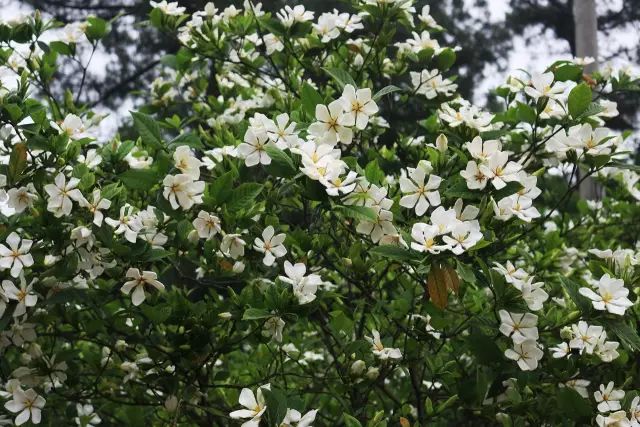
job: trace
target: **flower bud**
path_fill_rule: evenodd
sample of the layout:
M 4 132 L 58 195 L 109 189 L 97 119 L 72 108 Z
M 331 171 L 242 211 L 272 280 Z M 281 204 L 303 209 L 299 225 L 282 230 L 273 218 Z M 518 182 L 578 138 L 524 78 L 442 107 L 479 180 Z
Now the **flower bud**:
M 370 367 L 367 371 L 366 373 L 366 377 L 371 380 L 375 380 L 379 375 L 379 368 L 375 367 Z
M 448 140 L 446 136 L 447 135 L 441 134 L 436 138 L 436 140 L 435 144 L 437 149 L 442 153 L 446 152 L 448 148 Z
M 353 362 L 350 368 L 350 370 L 351 374 L 355 376 L 359 376 L 363 374 L 364 370 L 366 369 L 366 365 L 364 361 L 362 360 L 356 360 L 358 361 Z
M 174 395 L 172 395 L 166 398 L 164 405 L 168 412 L 174 412 L 177 410 L 178 404 L 178 398 Z

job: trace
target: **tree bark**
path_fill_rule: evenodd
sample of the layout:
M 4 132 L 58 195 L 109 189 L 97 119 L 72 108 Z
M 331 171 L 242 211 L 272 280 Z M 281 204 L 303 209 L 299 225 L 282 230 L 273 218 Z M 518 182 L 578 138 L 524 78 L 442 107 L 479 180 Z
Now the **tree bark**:
M 575 35 L 576 57 L 590 57 L 594 59 L 594 62 L 585 66 L 584 71 L 589 74 L 592 73 L 598 69 L 598 28 L 596 6 L 595 0 L 574 0 L 572 5 L 575 31 Z M 589 177 L 580 184 L 579 193 L 581 197 L 590 200 L 596 200 L 600 198 L 600 194 L 602 190 L 593 177 Z M 578 174 L 577 179 L 581 179 Z

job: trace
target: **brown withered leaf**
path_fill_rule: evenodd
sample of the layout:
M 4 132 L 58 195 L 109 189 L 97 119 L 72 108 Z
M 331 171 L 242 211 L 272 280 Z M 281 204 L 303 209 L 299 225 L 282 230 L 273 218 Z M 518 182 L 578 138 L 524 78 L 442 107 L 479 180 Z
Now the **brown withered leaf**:
M 431 301 L 437 308 L 443 309 L 448 305 L 448 289 L 447 280 L 448 276 L 440 266 L 433 264 L 427 278 L 427 286 Z
M 400 423 L 401 427 L 410 427 L 410 423 L 408 419 L 404 417 L 400 417 Z
M 453 267 L 449 266 L 447 266 L 445 271 L 449 277 L 450 281 L 450 289 L 456 294 L 460 293 L 459 292 L 460 286 L 460 279 L 456 271 Z

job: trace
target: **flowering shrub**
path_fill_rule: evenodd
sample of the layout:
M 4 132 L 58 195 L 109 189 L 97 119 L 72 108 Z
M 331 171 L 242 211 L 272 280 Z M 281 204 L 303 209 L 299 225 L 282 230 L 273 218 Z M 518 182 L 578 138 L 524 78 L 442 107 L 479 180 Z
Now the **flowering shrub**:
M 34 16 L 0 25 L 2 178 L 0 244 L 0 371 L 6 382 L 1 395 L 6 412 L 0 424 L 97 425 L 389 426 L 464 425 L 640 425 L 638 310 L 640 194 L 638 169 L 629 158 L 627 136 L 604 127 L 618 113 L 612 95 L 640 89 L 639 76 L 610 70 L 584 75 L 582 61 L 558 61 L 541 72 L 512 77 L 495 92 L 502 102 L 495 112 L 486 111 L 459 97 L 451 69 L 457 55 L 426 7 L 418 13 L 409 2 L 365 0 L 346 5 L 345 10 L 317 15 L 300 5 L 269 14 L 255 3 L 218 10 L 212 3 L 190 16 L 176 3 L 152 2 L 149 24 L 177 36 L 183 48 L 163 59 L 164 72 L 142 96 L 146 104 L 131 114 L 133 126 L 106 140 L 95 131 L 101 117 L 77 102 L 79 93 L 57 99 L 50 90 L 64 61 L 82 61 L 108 31 L 109 23 L 97 18 L 66 26 Z M 598 203 L 579 198 L 578 187 L 592 176 L 604 195 Z

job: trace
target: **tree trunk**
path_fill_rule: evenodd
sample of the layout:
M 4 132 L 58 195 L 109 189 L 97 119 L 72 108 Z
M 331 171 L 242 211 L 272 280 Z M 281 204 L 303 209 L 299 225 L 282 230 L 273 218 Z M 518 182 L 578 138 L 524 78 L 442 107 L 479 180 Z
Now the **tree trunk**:
M 596 4 L 594 0 L 574 0 L 572 5 L 575 29 L 576 57 L 593 57 L 594 63 L 585 66 L 585 73 L 592 73 L 598 69 L 598 34 Z M 579 191 L 581 197 L 590 200 L 594 200 L 598 199 L 602 190 L 593 177 L 589 177 L 580 184 Z M 579 173 L 577 179 L 580 179 Z

